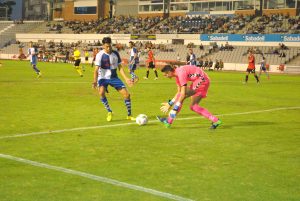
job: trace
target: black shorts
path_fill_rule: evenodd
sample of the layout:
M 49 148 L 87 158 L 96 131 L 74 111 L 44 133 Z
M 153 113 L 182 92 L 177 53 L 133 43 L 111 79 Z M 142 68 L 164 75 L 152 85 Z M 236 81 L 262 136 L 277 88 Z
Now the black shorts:
M 250 69 L 248 67 L 246 71 L 249 73 L 255 73 L 255 69 Z
M 75 64 L 73 65 L 78 66 L 79 66 L 81 61 L 81 59 L 77 59 L 76 61 L 75 59 Z
M 153 61 L 151 61 L 150 63 L 149 61 L 148 68 L 155 68 L 155 65 Z
M 85 61 L 88 61 L 90 59 L 87 57 L 85 57 Z

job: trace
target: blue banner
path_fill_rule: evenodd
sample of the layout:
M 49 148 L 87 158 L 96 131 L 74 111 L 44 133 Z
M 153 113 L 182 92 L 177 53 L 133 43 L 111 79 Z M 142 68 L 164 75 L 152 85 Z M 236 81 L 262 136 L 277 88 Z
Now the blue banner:
M 203 41 L 219 41 L 238 42 L 300 42 L 300 34 L 201 34 L 200 36 L 200 40 Z

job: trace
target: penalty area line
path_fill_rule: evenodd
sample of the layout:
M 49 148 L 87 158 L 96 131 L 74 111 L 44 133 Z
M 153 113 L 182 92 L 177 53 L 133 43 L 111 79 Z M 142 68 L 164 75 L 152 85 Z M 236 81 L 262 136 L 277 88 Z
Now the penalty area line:
M 57 171 L 86 178 L 100 182 L 109 184 L 129 189 L 146 193 L 161 197 L 167 198 L 172 200 L 181 201 L 193 201 L 193 200 L 165 192 L 163 192 L 149 188 L 147 188 L 140 186 L 127 183 L 105 177 L 95 175 L 84 172 L 74 170 L 61 167 L 38 162 L 8 155 L 0 153 L 0 158 L 2 158 L 18 162 L 23 163 L 42 168 L 44 168 Z
M 65 129 L 36 132 L 22 134 L 8 135 L 7 135 L 0 137 L 0 140 L 3 139 L 15 138 L 22 137 L 38 135 L 61 133 L 73 131 L 91 130 L 94 129 L 107 128 L 116 127 L 127 126 L 135 124 L 135 122 L 130 122 L 132 123 L 124 123 L 107 125 L 95 126 L 84 127 L 72 128 Z M 232 116 L 243 115 L 261 113 L 277 111 L 284 110 L 291 110 L 300 109 L 300 106 L 297 106 L 293 107 L 289 107 L 275 108 L 263 110 L 250 111 L 246 112 L 232 113 L 224 114 L 220 114 L 214 115 L 219 117 L 226 116 Z M 181 121 L 194 119 L 203 118 L 202 116 L 197 116 L 195 117 L 178 118 L 177 121 Z M 148 122 L 150 123 L 157 122 L 157 120 L 152 120 Z

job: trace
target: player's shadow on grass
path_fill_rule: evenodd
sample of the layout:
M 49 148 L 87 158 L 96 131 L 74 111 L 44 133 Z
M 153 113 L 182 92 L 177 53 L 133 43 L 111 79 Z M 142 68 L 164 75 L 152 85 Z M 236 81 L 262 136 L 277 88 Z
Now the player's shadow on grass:
M 276 124 L 277 123 L 272 122 L 260 121 L 239 121 L 241 122 L 236 122 L 228 124 L 225 123 L 227 122 L 223 122 L 223 123 L 220 128 L 225 129 L 230 129 L 240 127 L 251 127 L 264 126 L 268 126 Z

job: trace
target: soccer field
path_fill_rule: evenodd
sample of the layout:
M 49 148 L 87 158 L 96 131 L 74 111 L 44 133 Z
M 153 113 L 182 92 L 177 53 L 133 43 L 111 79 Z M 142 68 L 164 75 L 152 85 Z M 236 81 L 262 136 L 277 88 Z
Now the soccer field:
M 222 119 L 223 123 L 217 130 L 209 130 L 210 122 L 189 110 L 189 100 L 185 101 L 182 111 L 169 130 L 155 120 L 155 115 L 162 115 L 159 109 L 161 103 L 173 97 L 176 91 L 175 80 L 170 80 L 161 76 L 156 81 L 151 70 L 149 80 L 141 79 L 134 87 L 128 88 L 131 94 L 133 114 L 146 114 L 149 118 L 149 123 L 144 126 L 139 126 L 133 122 L 126 120 L 126 109 L 122 98 L 113 88 L 109 88 L 108 99 L 114 114 L 112 122 L 106 122 L 106 112 L 96 91 L 92 89 L 93 69 L 87 66 L 84 77 L 79 77 L 71 64 L 38 63 L 43 74 L 43 78 L 37 79 L 28 62 L 12 61 L 3 61 L 0 71 L 0 201 L 136 201 L 191 200 L 210 201 L 300 201 L 300 75 L 272 74 L 270 81 L 262 74 L 260 85 L 256 83 L 254 77 L 250 75 L 248 84 L 242 84 L 246 73 L 232 72 L 207 72 L 212 81 L 207 98 L 202 100 L 201 105 Z M 142 78 L 145 74 L 145 69 L 138 69 L 137 73 Z

